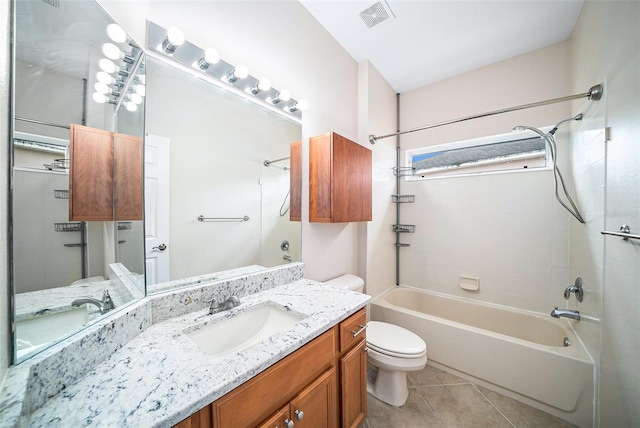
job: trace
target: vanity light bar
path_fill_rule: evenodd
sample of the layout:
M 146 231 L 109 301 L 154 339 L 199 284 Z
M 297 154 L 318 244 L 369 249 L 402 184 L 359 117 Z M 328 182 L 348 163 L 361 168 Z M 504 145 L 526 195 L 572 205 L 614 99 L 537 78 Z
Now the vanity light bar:
M 168 30 L 148 20 L 147 33 L 147 43 L 148 53 L 155 57 L 160 58 L 171 64 L 179 64 L 181 69 L 188 70 L 194 74 L 212 82 L 222 88 L 228 90 L 286 117 L 300 123 L 302 116 L 302 112 L 306 107 L 307 103 L 303 100 L 296 100 L 290 97 L 282 97 L 281 94 L 289 94 L 287 89 L 280 90 L 272 87 L 267 79 L 258 79 L 247 73 L 238 73 L 237 70 L 244 66 L 230 64 L 221 59 L 214 63 L 207 62 L 207 67 L 198 66 L 206 51 L 186 40 L 172 52 L 168 53 L 161 48 L 163 43 L 167 37 Z

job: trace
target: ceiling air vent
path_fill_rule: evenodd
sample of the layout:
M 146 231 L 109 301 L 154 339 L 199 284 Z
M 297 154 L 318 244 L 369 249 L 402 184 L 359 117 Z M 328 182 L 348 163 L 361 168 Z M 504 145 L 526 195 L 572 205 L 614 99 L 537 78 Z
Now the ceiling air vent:
M 396 18 L 386 1 L 383 0 L 376 3 L 359 13 L 360 17 L 369 28 L 371 28 L 384 22 L 390 21 Z

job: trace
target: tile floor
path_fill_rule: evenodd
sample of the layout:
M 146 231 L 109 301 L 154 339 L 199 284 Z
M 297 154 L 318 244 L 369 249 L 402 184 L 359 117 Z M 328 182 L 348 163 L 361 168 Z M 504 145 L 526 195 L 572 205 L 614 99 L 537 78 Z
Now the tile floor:
M 479 428 L 483 427 L 528 428 L 564 428 L 576 426 L 532 407 L 496 393 L 473 383 L 428 365 L 424 370 L 409 374 L 409 397 L 407 403 L 400 408 L 391 407 L 368 394 L 368 416 L 361 428 L 393 428 L 468 427 Z

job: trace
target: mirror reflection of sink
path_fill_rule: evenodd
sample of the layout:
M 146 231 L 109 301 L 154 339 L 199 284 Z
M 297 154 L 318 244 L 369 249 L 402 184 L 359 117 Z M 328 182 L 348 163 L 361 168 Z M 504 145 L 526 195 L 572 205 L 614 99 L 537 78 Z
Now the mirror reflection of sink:
M 236 352 L 243 351 L 275 334 L 290 328 L 305 317 L 278 307 L 269 305 L 261 305 L 247 311 L 239 313 L 235 317 L 227 318 L 193 331 L 185 330 L 186 335 L 205 353 L 218 358 Z
M 17 348 L 18 355 L 23 355 L 32 351 L 43 345 L 60 338 L 73 331 L 85 325 L 88 321 L 88 313 L 86 307 L 79 307 L 24 319 L 16 321 L 16 326 Z

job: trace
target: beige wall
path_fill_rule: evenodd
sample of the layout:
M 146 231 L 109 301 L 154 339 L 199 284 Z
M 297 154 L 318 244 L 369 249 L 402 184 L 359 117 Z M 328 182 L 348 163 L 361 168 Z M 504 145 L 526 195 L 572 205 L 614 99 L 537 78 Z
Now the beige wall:
M 608 2 L 586 1 L 572 36 L 573 85 L 575 90 L 600 82 L 605 82 L 606 110 L 602 115 L 611 131 L 611 139 L 606 145 L 606 178 L 604 227 L 609 230 L 617 230 L 623 224 L 631 225 L 633 234 L 640 231 L 640 74 L 640 3 L 636 1 L 622 1 Z M 640 351 L 640 336 L 637 329 L 640 321 L 640 245 L 607 236 L 604 240 L 604 284 L 601 289 L 595 289 L 593 307 L 599 308 L 602 321 L 601 350 L 599 361 L 599 386 L 598 427 L 623 427 L 640 426 L 640 407 L 637 400 L 640 395 L 640 373 L 638 362 Z

